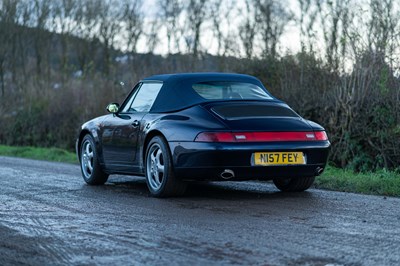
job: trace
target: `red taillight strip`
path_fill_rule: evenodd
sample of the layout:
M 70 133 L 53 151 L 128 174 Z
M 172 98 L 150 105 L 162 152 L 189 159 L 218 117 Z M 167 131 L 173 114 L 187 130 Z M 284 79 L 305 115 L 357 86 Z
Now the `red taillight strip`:
M 316 130 L 315 135 L 316 140 L 328 140 L 328 137 L 325 131 L 317 131 Z
M 315 132 L 309 131 L 304 132 L 203 132 L 197 135 L 195 139 L 196 142 L 266 142 L 289 141 L 319 141 L 328 140 L 327 136 L 325 131 L 319 131 Z

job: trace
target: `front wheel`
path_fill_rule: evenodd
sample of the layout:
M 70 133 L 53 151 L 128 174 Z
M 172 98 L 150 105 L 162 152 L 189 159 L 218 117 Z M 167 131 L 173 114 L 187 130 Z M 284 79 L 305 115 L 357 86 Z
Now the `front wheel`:
M 302 177 L 298 178 L 278 178 L 273 180 L 274 183 L 277 188 L 282 191 L 287 192 L 299 192 L 307 190 L 313 183 L 315 179 L 315 177 Z
M 162 138 L 162 137 L 156 136 L 149 143 L 146 153 L 145 161 L 146 171 L 146 182 L 149 190 L 152 196 L 159 197 L 176 196 L 184 194 L 187 184 L 175 177 L 172 167 L 172 161 L 167 142 Z
M 83 138 L 80 150 L 80 163 L 82 175 L 85 182 L 90 185 L 101 185 L 105 183 L 108 179 L 108 175 L 102 170 L 98 161 L 98 155 L 95 146 L 94 141 L 91 135 L 87 135 Z

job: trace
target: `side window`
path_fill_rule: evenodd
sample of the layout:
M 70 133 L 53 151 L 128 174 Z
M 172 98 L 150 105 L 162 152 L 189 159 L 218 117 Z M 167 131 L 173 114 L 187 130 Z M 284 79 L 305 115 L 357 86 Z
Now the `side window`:
M 134 98 L 134 99 L 130 108 L 129 107 L 129 112 L 148 112 L 151 108 L 162 86 L 162 83 L 143 83 L 141 87 Z
M 140 83 L 136 85 L 131 94 L 129 98 L 130 99 L 125 100 L 122 107 L 122 112 L 124 113 L 128 112 L 132 103 L 140 88 L 142 84 Z

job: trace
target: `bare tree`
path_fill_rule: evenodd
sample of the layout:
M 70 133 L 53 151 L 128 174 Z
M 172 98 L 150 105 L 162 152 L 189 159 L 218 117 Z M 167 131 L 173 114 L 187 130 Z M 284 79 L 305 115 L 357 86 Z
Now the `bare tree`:
M 78 6 L 77 11 L 75 15 L 75 21 L 77 25 L 75 32 L 78 38 L 74 42 L 75 50 L 77 54 L 78 64 L 81 71 L 86 74 L 93 65 L 97 49 L 97 29 L 99 22 L 99 17 L 97 11 L 98 2 L 102 0 L 87 0 L 78 2 Z
M 314 28 L 316 24 L 318 16 L 318 10 L 317 6 L 314 2 L 314 0 L 298 0 L 300 7 L 300 15 L 299 19 L 301 48 L 302 52 L 306 52 L 307 51 L 313 53 L 314 51 L 314 44 L 316 41 L 316 29 Z
M 69 65 L 68 58 L 69 40 L 75 31 L 76 24 L 74 20 L 76 18 L 76 14 L 78 6 L 77 1 L 73 0 L 58 0 L 52 4 L 54 5 L 55 26 L 59 34 L 60 41 L 61 45 L 60 62 L 60 67 L 63 77 L 63 83 L 65 78 L 64 76 L 67 72 L 68 68 L 68 63 Z
M 187 45 L 188 52 L 192 53 L 197 58 L 200 48 L 201 28 L 203 23 L 207 20 L 209 0 L 190 0 L 186 7 L 187 13 L 186 17 L 187 21 L 186 25 L 187 27 L 187 31 L 188 35 L 184 37 Z
M 256 8 L 256 16 L 260 34 L 262 39 L 264 51 L 264 56 L 268 55 L 269 56 L 276 57 L 277 53 L 277 48 L 280 38 L 284 32 L 284 30 L 288 23 L 292 20 L 293 16 L 291 12 L 285 9 L 281 1 L 273 0 L 254 0 Z
M 253 51 L 255 38 L 257 31 L 256 27 L 257 27 L 255 6 L 253 5 L 252 4 L 252 0 L 246 0 L 245 4 L 246 6 L 245 13 L 241 13 L 245 16 L 243 20 L 239 26 L 239 38 L 243 46 L 246 57 L 246 58 L 251 59 L 253 55 Z
M 396 47 L 398 47 L 398 40 L 399 34 L 398 34 L 400 19 L 400 15 L 398 10 L 396 13 L 395 2 L 392 0 L 370 0 L 370 19 L 367 25 L 369 34 L 368 35 L 368 47 L 370 51 L 374 51 L 378 54 L 381 54 L 383 58 L 389 57 L 390 64 L 393 65 L 394 58 L 392 58 L 394 54 Z
M 97 10 L 99 17 L 99 38 L 102 43 L 103 47 L 103 71 L 106 76 L 109 76 L 110 72 L 111 62 L 111 51 L 113 50 L 117 35 L 121 32 L 122 26 L 120 22 L 123 18 L 123 13 L 121 10 L 120 2 L 115 0 L 103 0 L 98 3 Z
M 150 28 L 149 26 L 148 32 L 146 32 L 147 43 L 148 53 L 154 53 L 155 48 L 156 48 L 159 43 L 159 33 L 160 21 L 156 20 L 154 20 L 150 22 Z
M 224 1 L 222 0 L 215 0 L 210 2 L 210 11 L 212 23 L 213 33 L 214 31 L 214 37 L 216 38 L 217 42 L 217 55 L 221 55 L 221 50 L 223 46 L 222 44 L 224 37 L 222 26 L 223 18 L 228 16 L 228 14 L 221 14 L 223 11 L 222 6 L 223 8 Z
M 3 2 L 0 8 L 0 35 L 2 39 L 0 43 L 0 71 L 1 93 L 3 97 L 5 94 L 5 72 L 7 67 L 7 63 L 10 63 L 10 58 L 12 55 L 11 51 L 15 45 L 15 40 L 17 5 L 18 1 L 8 0 Z M 15 73 L 12 74 L 15 75 Z
M 50 16 L 51 10 L 51 0 L 34 0 L 32 4 L 34 9 L 32 11 L 34 15 L 33 17 L 34 19 L 33 26 L 35 30 L 33 35 L 34 43 L 34 47 L 36 58 L 36 65 L 37 75 L 40 76 L 43 74 L 43 63 L 46 63 L 47 73 L 49 70 L 49 66 L 47 61 L 49 56 L 48 51 L 50 40 L 50 35 L 47 31 L 47 26 L 48 20 Z M 49 78 L 49 72 L 46 77 Z
M 232 32 L 231 27 L 231 22 L 233 18 L 232 15 L 234 12 L 238 2 L 235 0 L 210 0 L 209 6 L 210 18 L 212 25 L 213 35 L 216 40 L 217 44 L 217 55 L 224 56 L 228 53 L 232 46 L 231 41 Z
M 17 16 L 19 19 L 18 25 L 19 24 L 17 35 L 17 42 L 16 47 L 17 54 L 16 58 L 18 58 L 16 62 L 18 61 L 20 65 L 21 70 L 23 74 L 23 77 L 26 81 L 29 77 L 27 72 L 28 54 L 30 49 L 32 45 L 32 39 L 25 37 L 31 34 L 30 25 L 31 27 L 32 11 L 32 4 L 28 1 L 20 1 L 18 5 L 18 12 Z
M 163 20 L 166 31 L 168 46 L 168 53 L 171 54 L 173 49 L 172 47 L 174 42 L 175 49 L 180 53 L 180 47 L 179 42 L 180 38 L 179 33 L 180 32 L 179 27 L 179 21 L 183 8 L 182 1 L 178 0 L 158 0 L 158 4 L 160 8 L 160 18 Z
M 127 40 L 126 42 L 127 50 L 133 54 L 136 53 L 137 48 L 137 44 L 139 39 L 143 33 L 143 17 L 144 15 L 141 9 L 143 2 L 142 0 L 125 0 L 123 6 L 124 14 L 123 18 L 124 24 L 124 28 L 127 34 L 125 37 Z
M 332 1 L 324 2 L 316 1 L 316 3 L 320 12 L 320 17 L 326 49 L 326 56 L 328 64 L 333 70 L 338 70 L 340 65 L 341 59 L 346 53 L 346 32 L 349 22 L 349 5 L 351 0 L 336 0 Z

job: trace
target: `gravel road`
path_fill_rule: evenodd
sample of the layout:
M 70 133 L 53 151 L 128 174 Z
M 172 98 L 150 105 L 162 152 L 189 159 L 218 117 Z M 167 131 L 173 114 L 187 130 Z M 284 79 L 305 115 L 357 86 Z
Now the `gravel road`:
M 193 185 L 186 196 L 178 198 L 158 199 L 149 197 L 144 179 L 135 177 L 111 176 L 107 184 L 99 187 L 85 185 L 77 165 L 0 157 L 0 265 L 192 265 L 400 265 L 400 199 L 335 192 L 312 189 L 303 193 L 280 193 L 271 183 L 251 182 L 210 183 Z

